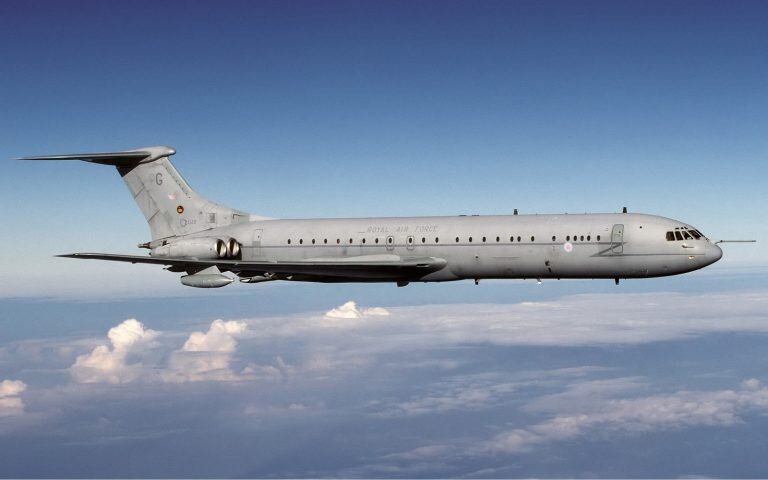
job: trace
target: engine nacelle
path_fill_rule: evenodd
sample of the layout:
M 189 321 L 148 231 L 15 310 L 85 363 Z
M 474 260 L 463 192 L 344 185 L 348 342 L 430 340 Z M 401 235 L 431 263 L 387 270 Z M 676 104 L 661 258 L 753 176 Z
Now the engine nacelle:
M 226 258 L 228 254 L 228 249 L 227 245 L 223 240 L 214 238 L 191 238 L 189 239 L 183 239 L 164 245 L 152 249 L 151 256 L 158 257 L 193 257 L 199 259 L 215 259 Z

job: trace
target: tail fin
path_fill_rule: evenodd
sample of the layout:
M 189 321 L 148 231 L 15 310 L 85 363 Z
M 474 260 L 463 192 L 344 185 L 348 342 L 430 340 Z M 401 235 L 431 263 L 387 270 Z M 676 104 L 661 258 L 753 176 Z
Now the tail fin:
M 115 166 L 125 182 L 147 221 L 151 232 L 152 240 L 189 234 L 217 227 L 248 221 L 250 217 L 248 213 L 236 210 L 214 203 L 196 193 L 187 183 L 171 163 L 169 157 L 177 152 L 172 148 L 159 146 L 121 152 L 76 154 L 33 157 L 24 157 L 19 160 L 79 160 Z

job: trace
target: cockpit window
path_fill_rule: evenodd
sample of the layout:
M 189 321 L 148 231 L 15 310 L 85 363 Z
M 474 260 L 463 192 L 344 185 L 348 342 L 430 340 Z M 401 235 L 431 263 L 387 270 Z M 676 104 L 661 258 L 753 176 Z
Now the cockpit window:
M 692 240 L 693 238 L 689 233 L 688 231 L 684 230 L 683 229 L 682 233 L 684 237 L 684 239 L 688 240 Z
M 681 235 L 680 231 L 676 231 L 674 232 L 675 234 L 676 240 L 683 240 L 682 233 Z
M 675 241 L 675 237 L 673 232 L 672 231 L 668 231 L 667 233 L 666 231 L 666 240 L 669 241 Z

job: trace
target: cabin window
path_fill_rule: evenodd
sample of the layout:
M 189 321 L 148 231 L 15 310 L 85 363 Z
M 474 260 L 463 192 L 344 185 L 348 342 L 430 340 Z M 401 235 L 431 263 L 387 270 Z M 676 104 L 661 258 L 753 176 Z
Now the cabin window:
M 521 240 L 521 236 L 518 236 L 517 239 L 518 242 L 522 241 Z
M 457 244 L 459 241 L 459 237 L 456 237 L 455 240 Z
M 530 237 L 531 241 L 532 242 L 536 241 L 535 240 L 535 237 L 533 236 Z
M 414 243 L 413 242 L 413 237 L 408 237 L 407 239 L 407 243 L 410 244 Z
M 379 242 L 378 236 L 376 239 L 375 237 L 375 243 L 378 244 Z
M 300 239 L 299 242 L 301 244 L 303 244 L 303 239 Z
M 339 244 L 340 244 L 340 240 L 338 237 L 336 243 Z
M 510 242 L 514 242 L 514 236 L 510 236 Z
M 366 243 L 366 239 L 364 237 L 362 240 L 363 245 L 364 244 Z
M 498 236 L 497 235 L 496 240 L 497 243 L 500 242 L 500 237 Z
M 582 234 L 580 237 L 580 241 L 584 241 L 584 237 Z
M 439 243 L 439 238 L 437 237 L 435 237 L 435 243 Z
M 388 237 L 387 239 L 387 243 L 390 244 L 394 243 L 393 242 L 393 237 Z
M 599 236 L 598 234 L 596 238 L 598 242 L 599 242 L 601 238 L 600 234 Z
M 289 238 L 287 241 L 288 246 L 289 245 L 291 244 L 291 240 Z
M 677 240 L 683 240 L 682 233 L 681 235 L 680 231 L 675 231 L 675 236 Z
M 470 236 L 468 239 L 469 242 L 471 243 L 473 241 L 473 237 Z
M 424 237 L 422 237 L 422 243 L 426 243 L 426 238 Z
M 328 242 L 327 238 L 324 239 L 324 244 L 327 244 Z
M 482 242 L 484 243 L 486 242 L 486 238 L 484 235 L 482 238 Z
M 556 236 L 552 236 L 552 240 L 553 242 L 556 241 Z
M 349 238 L 349 244 L 352 244 L 353 243 L 353 239 L 351 238 Z

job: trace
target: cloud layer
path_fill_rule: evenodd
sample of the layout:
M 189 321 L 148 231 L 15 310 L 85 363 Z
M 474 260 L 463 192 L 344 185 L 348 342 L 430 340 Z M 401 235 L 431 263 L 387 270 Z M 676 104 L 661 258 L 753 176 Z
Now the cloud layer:
M 491 440 L 483 444 L 476 452 L 517 453 L 529 451 L 534 447 L 549 442 L 566 440 L 581 436 L 598 429 L 605 433 L 629 432 L 634 433 L 676 429 L 697 426 L 729 426 L 741 422 L 740 415 L 753 411 L 768 412 L 768 387 L 763 386 L 757 379 L 750 379 L 743 382 L 740 389 L 712 391 L 683 391 L 667 394 L 625 399 L 616 399 L 594 402 L 590 410 L 566 415 L 559 415 L 540 423 L 523 428 L 516 428 L 497 435 Z

